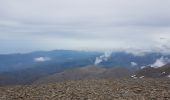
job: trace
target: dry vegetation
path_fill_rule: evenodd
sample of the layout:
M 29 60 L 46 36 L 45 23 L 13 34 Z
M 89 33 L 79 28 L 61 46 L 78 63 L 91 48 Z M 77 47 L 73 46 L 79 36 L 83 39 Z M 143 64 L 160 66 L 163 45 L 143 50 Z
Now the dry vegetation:
M 62 82 L 50 84 L 43 84 L 39 85 L 35 84 L 27 86 L 13 86 L 1 87 L 0 90 L 0 100 L 170 100 L 170 80 L 166 79 L 118 79 L 112 80 L 106 79 L 100 80 L 88 80 L 72 81 Z

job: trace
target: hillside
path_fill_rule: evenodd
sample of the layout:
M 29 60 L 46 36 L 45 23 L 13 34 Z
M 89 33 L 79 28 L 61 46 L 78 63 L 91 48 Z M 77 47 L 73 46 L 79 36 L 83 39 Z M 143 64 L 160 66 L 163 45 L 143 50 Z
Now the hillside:
M 169 100 L 170 98 L 170 81 L 165 79 L 122 79 L 108 80 L 105 79 L 101 80 L 89 80 L 69 81 L 50 84 L 38 85 L 19 86 L 5 87 L 0 87 L 0 100 Z
M 165 78 L 169 76 L 170 74 L 170 64 L 167 64 L 163 66 L 158 68 L 151 67 L 147 67 L 140 70 L 136 72 L 136 76 L 138 77 L 142 76 L 152 78 Z
M 38 84 L 47 83 L 52 83 L 64 81 L 73 80 L 78 80 L 95 79 L 112 78 L 120 78 L 131 77 L 129 76 L 133 73 L 128 69 L 123 67 L 121 67 L 105 68 L 97 66 L 85 66 L 85 67 L 70 69 L 71 70 L 66 70 L 60 73 L 57 73 L 53 75 L 48 76 L 44 78 L 42 78 L 34 82 L 34 83 Z

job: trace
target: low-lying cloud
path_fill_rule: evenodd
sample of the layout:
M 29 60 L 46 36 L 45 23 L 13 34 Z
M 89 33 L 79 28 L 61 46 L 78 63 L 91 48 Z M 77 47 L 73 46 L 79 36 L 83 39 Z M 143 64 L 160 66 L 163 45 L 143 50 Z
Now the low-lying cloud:
M 111 51 L 108 51 L 106 52 L 102 55 L 98 57 L 96 57 L 96 59 L 94 63 L 96 65 L 97 65 L 103 62 L 104 61 L 106 61 L 111 57 L 112 53 Z
M 150 65 L 151 67 L 158 68 L 163 66 L 169 63 L 170 63 L 170 59 L 165 57 L 160 57 L 162 58 L 157 59 L 154 63 Z
M 37 62 L 41 62 L 50 61 L 52 59 L 48 57 L 38 57 L 33 59 L 35 60 L 33 61 Z
M 131 66 L 134 67 L 138 65 L 136 62 L 131 62 Z

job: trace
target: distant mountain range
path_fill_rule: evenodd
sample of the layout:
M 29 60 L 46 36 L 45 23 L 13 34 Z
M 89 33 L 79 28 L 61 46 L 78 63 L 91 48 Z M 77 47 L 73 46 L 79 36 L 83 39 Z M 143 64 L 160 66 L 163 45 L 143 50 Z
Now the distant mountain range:
M 151 68 L 158 67 L 165 65 L 170 62 L 170 55 L 168 55 L 152 52 L 154 53 L 147 53 L 144 55 L 135 55 L 130 53 L 122 52 L 104 52 L 106 53 L 98 52 L 82 51 L 62 50 L 56 50 L 52 51 L 40 51 L 24 54 L 1 54 L 0 57 L 0 85 L 27 84 L 31 84 L 36 81 L 48 77 L 55 76 L 59 77 L 55 80 L 58 80 L 66 78 L 77 79 L 75 78 L 82 79 L 92 77 L 92 78 L 107 77 L 119 77 L 126 76 L 137 71 L 143 70 L 143 68 L 147 66 L 151 66 Z M 89 67 L 89 66 L 93 66 L 94 67 Z M 121 73 L 116 73 L 116 72 L 120 72 Z M 88 66 L 87 68 L 84 66 Z M 69 74 L 72 73 L 74 74 Z
M 40 68 L 42 67 L 59 66 L 61 65 L 62 67 L 67 66 L 65 67 L 70 66 L 78 64 L 78 66 L 88 65 L 89 64 L 93 64 L 96 57 L 97 56 L 101 55 L 103 53 L 93 52 L 76 51 L 66 50 L 56 50 L 52 51 L 41 51 L 24 54 L 8 54 L 0 55 L 0 72 L 9 72 L 16 71 L 20 70 L 33 68 L 40 67 Z

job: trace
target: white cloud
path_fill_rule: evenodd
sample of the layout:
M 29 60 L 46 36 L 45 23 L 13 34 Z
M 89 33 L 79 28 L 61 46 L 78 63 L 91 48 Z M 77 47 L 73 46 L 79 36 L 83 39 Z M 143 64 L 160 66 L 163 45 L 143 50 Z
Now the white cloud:
M 139 65 L 135 62 L 131 62 L 131 66 L 136 66 Z
M 151 67 L 158 68 L 163 66 L 167 64 L 168 63 L 170 63 L 170 59 L 162 57 L 158 59 L 152 64 L 151 63 Z
M 43 62 L 51 60 L 51 58 L 47 57 L 38 57 L 33 59 L 35 60 L 33 61 L 38 62 Z
M 0 53 L 11 52 L 24 52 L 36 50 L 66 49 L 85 50 L 103 50 L 101 51 L 110 50 L 125 50 L 137 54 L 141 54 L 145 51 L 151 51 L 170 52 L 169 50 L 170 46 L 168 40 L 170 40 L 170 10 L 168 10 L 170 5 L 170 1 L 166 0 L 161 1 L 159 0 L 126 0 L 122 1 L 116 0 L 70 0 L 72 1 L 64 0 L 21 0 L 0 0 L 0 46 L 1 48 Z M 163 38 L 166 38 L 166 42 Z
M 146 66 L 142 66 L 139 68 L 143 69 L 147 67 Z
M 103 62 L 103 61 L 107 61 L 111 56 L 112 52 L 108 51 L 106 52 L 102 55 L 100 57 L 96 57 L 96 59 L 94 63 L 96 65 L 97 65 Z

